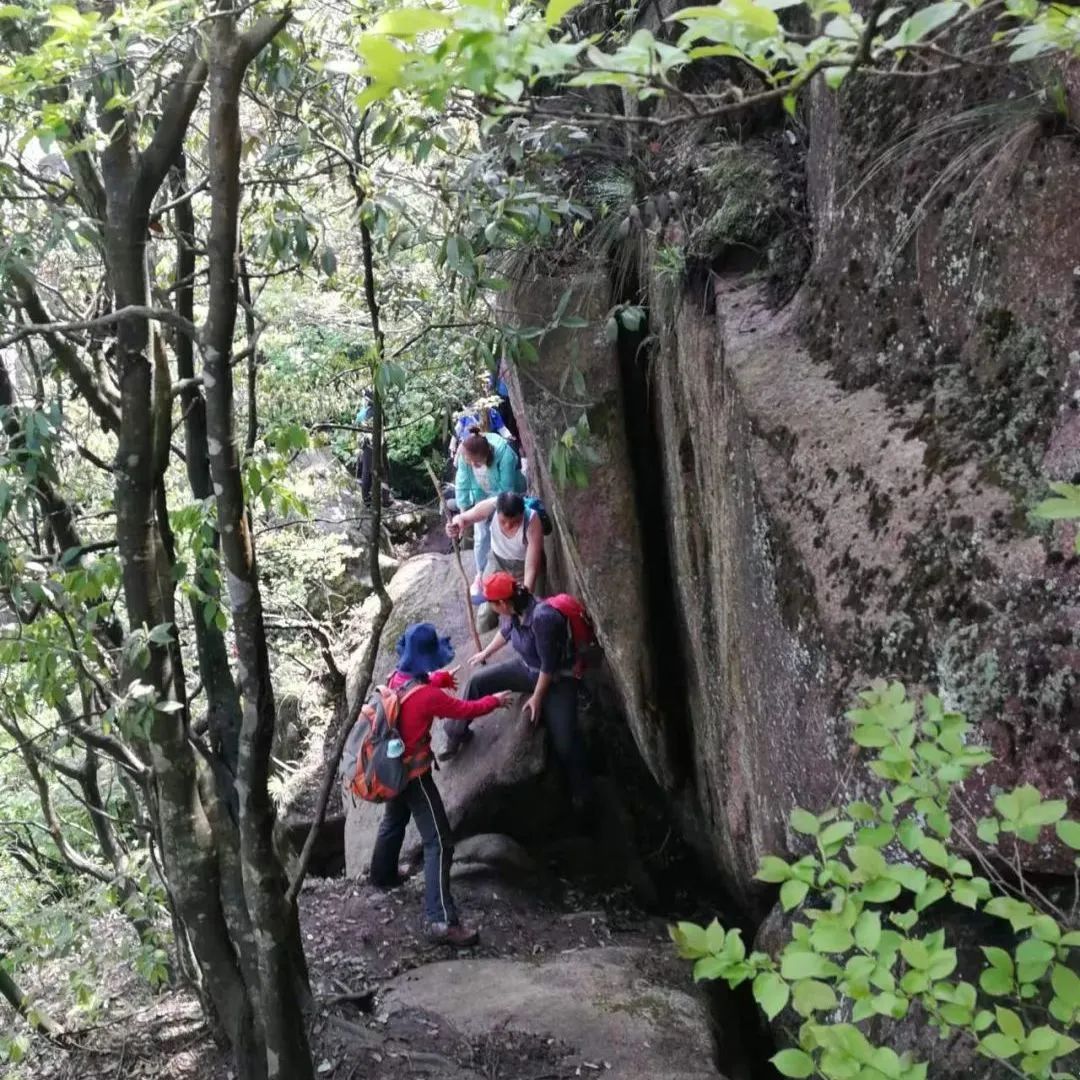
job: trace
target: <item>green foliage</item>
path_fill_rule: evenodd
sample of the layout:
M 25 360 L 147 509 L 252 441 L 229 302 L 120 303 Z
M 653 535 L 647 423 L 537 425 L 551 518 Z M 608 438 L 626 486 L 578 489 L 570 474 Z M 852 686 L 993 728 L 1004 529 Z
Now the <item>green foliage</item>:
M 673 287 L 681 286 L 685 279 L 687 262 L 685 250 L 679 246 L 665 245 L 658 248 L 655 258 L 655 272 L 659 280 Z
M 786 107 L 817 72 L 823 72 L 828 85 L 836 87 L 860 64 L 889 63 L 915 51 L 969 14 L 974 4 L 947 1 L 919 7 L 904 19 L 902 8 L 888 8 L 871 28 L 847 0 L 786 0 L 781 4 L 740 0 L 726 0 L 718 5 L 686 7 L 666 17 L 674 32 L 662 40 L 645 28 L 599 40 L 578 37 L 565 24 L 575 5 L 562 0 L 549 4 L 546 12 L 513 8 L 506 0 L 472 1 L 450 11 L 414 9 L 406 20 L 394 11 L 385 15 L 357 40 L 358 72 L 369 80 L 362 102 L 380 101 L 403 89 L 418 94 L 425 103 L 440 108 L 452 92 L 461 88 L 497 103 L 503 114 L 525 113 L 523 100 L 538 83 L 562 82 L 571 87 L 616 87 L 633 92 L 642 101 L 669 91 L 679 71 L 700 60 L 716 57 L 734 58 L 753 68 L 774 92 L 785 94 Z M 1056 50 L 1074 53 L 1080 48 L 1080 30 L 1067 11 L 1025 0 L 1009 0 L 998 39 L 1016 61 Z M 815 32 L 806 37 L 801 18 L 781 19 L 780 9 L 802 8 Z
M 855 745 L 870 750 L 869 770 L 881 781 L 876 798 L 815 814 L 797 807 L 789 818 L 793 833 L 808 839 L 812 850 L 793 861 L 770 855 L 760 863 L 757 879 L 779 885 L 782 908 L 799 913 L 778 956 L 746 951 L 738 932 L 681 922 L 670 931 L 682 957 L 694 960 L 694 979 L 724 979 L 732 988 L 751 980 L 754 998 L 771 1021 L 789 1009 L 800 1019 L 794 1046 L 771 1059 L 784 1076 L 803 1077 L 816 1073 L 837 1080 L 874 1075 L 903 1080 L 924 1080 L 928 1066 L 872 1040 L 865 1025 L 874 1018 L 896 1021 L 919 1015 L 945 1038 L 960 1038 L 981 1055 L 1006 1063 L 1021 1076 L 1057 1077 L 1056 1063 L 1080 1048 L 1073 1034 L 1080 1011 L 1080 979 L 1072 968 L 1080 935 L 1071 918 L 1021 879 L 1014 885 L 998 871 L 999 859 L 1009 857 L 1015 841 L 1033 844 L 1052 838 L 1080 852 L 1080 824 L 1065 819 L 1066 804 L 1027 785 L 996 796 L 992 812 L 977 822 L 964 803 L 960 787 L 973 771 L 993 761 L 989 751 L 970 742 L 971 725 L 929 693 L 918 706 L 896 682 L 875 684 L 848 714 Z M 945 929 L 925 929 L 926 911 L 945 900 L 1010 925 L 1012 946 L 981 945 L 984 963 L 972 981 L 959 971 L 960 958 Z
M 549 459 L 549 466 L 556 483 L 561 489 L 571 485 L 584 489 L 588 484 L 589 468 L 599 462 L 599 457 L 593 444 L 587 414 L 583 412 L 576 423 L 567 429 L 552 448 Z
M 1049 484 L 1055 496 L 1043 500 L 1032 509 L 1031 516 L 1037 519 L 1053 521 L 1057 520 L 1076 521 L 1080 520 L 1080 486 L 1059 482 Z M 1078 531 L 1074 542 L 1078 553 L 1080 553 L 1080 531 Z

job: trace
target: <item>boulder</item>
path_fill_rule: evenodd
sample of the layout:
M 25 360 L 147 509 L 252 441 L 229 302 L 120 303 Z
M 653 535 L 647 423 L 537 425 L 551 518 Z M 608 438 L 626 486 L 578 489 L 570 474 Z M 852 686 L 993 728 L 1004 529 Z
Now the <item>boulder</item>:
M 380 999 L 379 1011 L 390 1017 L 420 1009 L 471 1041 L 493 1033 L 520 1032 L 553 1039 L 563 1053 L 563 1068 L 580 1070 L 587 1064 L 613 1080 L 704 1080 L 717 1077 L 706 1009 L 688 988 L 686 971 L 651 949 L 636 947 L 610 947 L 572 951 L 541 963 L 503 959 L 460 959 L 424 966 L 392 980 Z
M 453 877 L 468 876 L 480 873 L 500 875 L 507 877 L 534 875 L 538 869 L 537 864 L 522 845 L 510 837 L 503 834 L 488 833 L 469 836 L 456 844 L 453 871 Z
M 554 771 L 547 769 L 546 732 L 532 727 L 514 707 L 491 714 L 472 723 L 473 736 L 454 760 L 441 766 L 435 777 L 456 837 L 498 831 L 525 843 L 547 833 L 559 816 L 563 805 Z M 387 588 L 395 606 L 384 632 L 375 671 L 377 679 L 385 679 L 393 669 L 396 643 L 409 622 L 432 621 L 443 634 L 449 634 L 456 649 L 460 683 L 467 677 L 467 657 L 475 651 L 467 621 L 463 581 L 451 555 L 421 555 L 405 562 Z M 347 808 L 345 838 L 347 875 L 356 877 L 367 869 L 382 810 L 376 804 L 358 803 Z M 360 646 L 347 676 L 350 707 L 355 708 L 364 638 L 377 610 L 377 598 L 370 598 L 361 612 Z M 411 824 L 404 849 L 406 859 L 418 857 L 421 841 Z M 440 723 L 435 724 L 434 744 L 437 751 L 445 745 Z

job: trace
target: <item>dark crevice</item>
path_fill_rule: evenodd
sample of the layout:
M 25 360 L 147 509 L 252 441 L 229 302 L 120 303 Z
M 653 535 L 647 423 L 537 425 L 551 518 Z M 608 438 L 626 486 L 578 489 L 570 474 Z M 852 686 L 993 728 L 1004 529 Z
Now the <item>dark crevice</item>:
M 634 332 L 620 326 L 617 348 L 628 450 L 634 486 L 635 508 L 641 540 L 645 587 L 647 656 L 651 659 L 651 705 L 666 733 L 665 743 L 677 787 L 695 785 L 686 662 L 682 647 L 682 636 L 675 598 L 675 580 L 664 509 L 667 504 L 659 421 L 650 388 L 650 371 L 654 350 L 648 339 L 647 319 Z M 631 277 L 625 283 L 627 297 L 638 295 L 639 283 Z
M 683 627 L 676 600 L 676 572 L 668 531 L 668 497 L 661 437 L 662 421 L 652 388 L 651 366 L 655 361 L 655 347 L 646 321 L 634 332 L 620 326 L 617 346 L 626 433 L 644 568 L 646 623 L 642 630 L 651 667 L 648 681 L 655 722 L 661 726 L 677 790 L 667 795 L 685 808 L 696 804 L 693 731 Z M 702 984 L 713 1034 L 715 1063 L 719 1071 L 733 1080 L 757 1080 L 776 1076 L 769 1059 L 778 1047 L 755 1002 L 749 982 L 732 991 L 720 981 Z M 706 923 L 716 914 L 727 927 L 739 926 L 749 946 L 757 928 L 725 893 L 720 881 L 703 865 L 697 873 L 684 864 L 676 875 L 682 887 L 681 895 L 667 895 L 669 916 L 684 915 Z M 683 473 L 689 479 L 695 469 L 692 433 L 686 433 L 677 446 Z M 630 278 L 615 302 L 640 303 L 639 282 Z M 684 814 L 680 814 L 685 829 L 689 825 Z

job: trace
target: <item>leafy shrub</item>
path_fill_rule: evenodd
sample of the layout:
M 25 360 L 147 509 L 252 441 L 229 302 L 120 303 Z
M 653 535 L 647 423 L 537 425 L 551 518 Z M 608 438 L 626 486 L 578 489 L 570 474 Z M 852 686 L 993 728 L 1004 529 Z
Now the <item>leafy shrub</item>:
M 928 1065 L 874 1042 L 859 1025 L 877 1017 L 899 1022 L 917 1008 L 942 1037 L 958 1037 L 1020 1077 L 1063 1077 L 1054 1064 L 1080 1047 L 1072 1034 L 1080 1018 L 1080 984 L 1071 950 L 1080 949 L 1076 899 L 1067 913 L 1024 877 L 1016 845 L 1041 843 L 1051 831 L 1062 844 L 1080 851 L 1080 823 L 1067 819 L 1064 800 L 1047 800 L 1030 784 L 996 795 L 991 814 L 978 818 L 966 803 L 960 787 L 974 770 L 994 760 L 988 749 L 969 743 L 971 724 L 928 694 L 918 707 L 897 682 L 874 684 L 848 714 L 855 744 L 874 752 L 868 768 L 882 783 L 875 801 L 858 801 L 817 814 L 795 808 L 789 824 L 812 844 L 812 851 L 792 861 L 769 855 L 762 860 L 756 878 L 779 885 L 781 906 L 803 917 L 791 924 L 790 938 L 775 958 L 758 951 L 748 953 L 739 931 L 682 922 L 670 930 L 682 957 L 694 960 L 694 979 L 724 979 L 732 988 L 750 980 L 755 1000 L 771 1021 L 790 1006 L 802 1021 L 791 1046 L 771 1059 L 784 1076 L 803 1077 L 816 1073 L 832 1080 L 924 1080 Z M 944 900 L 1010 924 L 1013 946 L 979 943 L 984 962 L 975 983 L 957 975 L 958 953 L 944 928 L 925 933 L 926 910 Z

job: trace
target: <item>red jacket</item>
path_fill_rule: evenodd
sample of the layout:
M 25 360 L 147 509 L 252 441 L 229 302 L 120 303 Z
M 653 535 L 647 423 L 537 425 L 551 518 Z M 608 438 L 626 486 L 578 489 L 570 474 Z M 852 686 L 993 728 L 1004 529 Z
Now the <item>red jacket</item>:
M 423 685 L 406 699 L 401 707 L 399 730 L 405 745 L 404 755 L 409 758 L 429 738 L 432 724 L 436 718 L 456 719 L 469 721 L 492 712 L 501 705 L 497 695 L 488 695 L 472 701 L 462 700 L 434 686 Z M 388 684 L 391 689 L 398 689 L 409 682 L 412 676 L 395 671 Z

